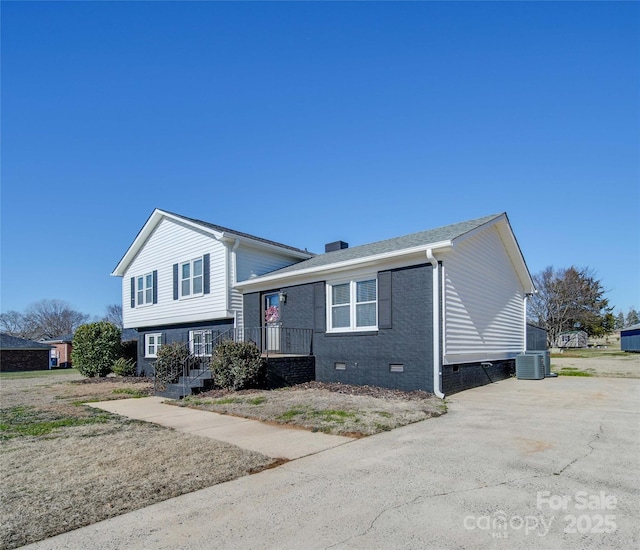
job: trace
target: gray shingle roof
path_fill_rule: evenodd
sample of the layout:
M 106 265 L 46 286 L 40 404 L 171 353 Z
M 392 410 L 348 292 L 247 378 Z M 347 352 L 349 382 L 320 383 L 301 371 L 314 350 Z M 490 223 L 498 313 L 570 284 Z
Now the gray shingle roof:
M 191 218 L 165 210 L 161 210 L 171 215 L 197 224 L 219 232 L 225 232 L 242 237 L 261 242 L 305 254 L 314 255 L 311 252 L 294 247 L 281 243 L 252 235 L 247 233 L 241 232 L 197 219 Z
M 13 350 L 22 349 L 26 350 L 41 349 L 51 349 L 51 345 L 44 344 L 29 340 L 17 337 L 15 337 L 5 333 L 0 333 L 0 349 L 5 350 Z
M 318 268 L 336 263 L 353 260 L 426 245 L 455 239 L 481 226 L 502 215 L 501 213 L 492 215 L 399 237 L 317 255 L 312 258 L 266 274 L 268 276 L 279 274 L 292 273 L 303 269 Z

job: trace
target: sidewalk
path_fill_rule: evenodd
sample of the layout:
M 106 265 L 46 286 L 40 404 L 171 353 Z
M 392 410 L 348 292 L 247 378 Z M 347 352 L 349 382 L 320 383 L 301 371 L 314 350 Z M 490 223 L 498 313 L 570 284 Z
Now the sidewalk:
M 147 397 L 143 398 L 118 400 L 89 403 L 87 405 L 129 418 L 154 423 L 180 431 L 229 443 L 245 449 L 255 451 L 273 458 L 283 458 L 291 460 L 314 454 L 353 441 L 350 437 L 332 435 L 283 426 L 271 425 L 258 421 L 162 403 L 167 400 L 162 397 Z

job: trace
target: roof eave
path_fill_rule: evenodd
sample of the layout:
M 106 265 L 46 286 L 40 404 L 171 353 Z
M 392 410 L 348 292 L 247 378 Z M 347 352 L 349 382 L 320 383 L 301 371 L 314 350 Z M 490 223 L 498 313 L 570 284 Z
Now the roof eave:
M 417 254 L 424 253 L 429 249 L 436 250 L 442 250 L 452 247 L 452 240 L 447 240 L 414 247 L 342 261 L 314 267 L 281 273 L 267 274 L 256 278 L 235 283 L 233 287 L 239 290 L 258 290 L 269 287 L 275 283 L 292 282 L 302 278 L 317 276 L 349 270 L 354 270 L 376 264 L 381 264 Z

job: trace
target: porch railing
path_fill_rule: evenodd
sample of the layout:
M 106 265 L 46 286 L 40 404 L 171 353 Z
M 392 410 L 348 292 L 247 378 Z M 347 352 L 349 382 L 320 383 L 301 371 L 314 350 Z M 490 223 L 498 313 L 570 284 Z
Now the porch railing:
M 185 344 L 191 351 L 197 348 L 206 352 L 212 352 L 222 341 L 253 342 L 259 348 L 265 357 L 272 357 L 276 355 L 311 355 L 313 351 L 313 329 L 286 328 L 278 325 L 240 329 L 234 328 L 221 332 L 212 331 L 211 344 L 200 341 L 195 346 L 193 342 Z M 178 384 L 183 387 L 184 396 L 191 392 L 187 389 L 197 385 L 199 381 L 210 378 L 209 366 L 211 357 L 207 355 L 191 355 L 185 359 L 172 361 L 160 380 L 154 368 L 154 388 L 156 392 L 170 384 Z
M 254 342 L 265 356 L 280 355 L 312 355 L 313 329 L 289 328 L 275 325 L 263 327 L 246 328 L 240 329 L 234 328 L 220 334 L 213 340 L 213 348 L 222 341 L 229 340 L 240 342 Z

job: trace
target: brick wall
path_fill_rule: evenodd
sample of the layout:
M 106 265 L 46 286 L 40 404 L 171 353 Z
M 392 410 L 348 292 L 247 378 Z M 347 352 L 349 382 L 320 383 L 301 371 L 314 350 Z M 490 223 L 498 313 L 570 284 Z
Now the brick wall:
M 266 378 L 267 388 L 272 389 L 290 386 L 315 380 L 315 359 L 312 355 L 302 357 L 269 357 L 266 361 Z
M 455 365 L 443 365 L 442 370 L 442 390 L 445 395 L 448 395 L 508 378 L 511 376 L 515 368 L 515 360 L 504 360 L 502 361 L 492 361 L 490 366 L 486 363 L 475 363 Z
M 316 380 L 324 382 L 340 382 L 348 384 L 373 385 L 410 391 L 418 389 L 433 392 L 432 356 L 432 270 L 428 264 L 391 271 L 391 328 L 370 332 L 332 334 L 324 331 L 316 331 L 313 335 L 313 354 L 316 360 L 315 367 Z M 287 295 L 286 303 L 281 306 L 281 321 L 284 328 L 314 328 L 314 284 L 307 284 L 283 288 Z M 244 311 L 246 327 L 261 321 L 261 299 L 258 293 L 244 295 Z M 392 372 L 391 365 L 401 365 L 402 372 Z M 344 370 L 336 370 L 336 363 L 344 363 Z
M 36 370 L 49 370 L 50 349 L 43 349 L 41 350 L 4 350 L 0 351 L 0 370 L 4 372 L 29 371 Z

